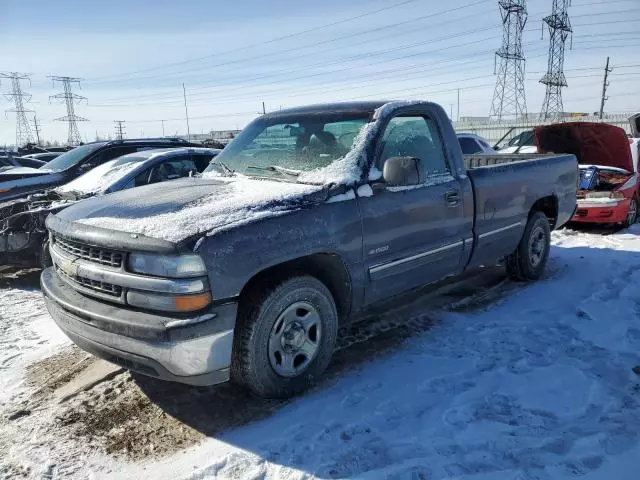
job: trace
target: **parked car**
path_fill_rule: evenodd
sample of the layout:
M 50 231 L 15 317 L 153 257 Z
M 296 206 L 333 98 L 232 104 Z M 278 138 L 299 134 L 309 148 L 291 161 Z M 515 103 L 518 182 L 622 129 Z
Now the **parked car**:
M 167 138 L 160 138 L 156 139 L 133 139 L 88 143 L 62 154 L 53 160 L 37 168 L 14 168 L 0 172 L 0 202 L 17 198 L 65 184 L 97 166 L 120 156 L 138 151 L 165 147 L 172 148 L 200 145 L 189 143 L 181 139 Z
M 38 160 L 43 162 L 46 163 L 61 155 L 64 152 L 44 152 L 42 153 L 36 153 L 28 155 L 24 155 L 23 158 L 28 158 Z
M 194 385 L 214 384 L 232 379 L 262 396 L 285 397 L 308 388 L 328 367 L 340 325 L 357 320 L 365 310 L 416 288 L 506 258 L 507 271 L 516 279 L 535 280 L 542 276 L 550 250 L 550 230 L 561 226 L 571 218 L 576 207 L 577 163 L 573 155 L 505 155 L 464 157 L 446 112 L 434 103 L 410 101 L 318 105 L 274 112 L 252 121 L 222 152 L 200 178 L 188 178 L 85 200 L 47 218 L 53 266 L 42 271 L 41 283 L 46 305 L 57 324 L 78 346 L 98 356 L 146 375 Z M 499 166 L 471 167 L 479 163 Z
M 486 140 L 478 135 L 469 133 L 458 133 L 457 136 L 463 155 L 480 154 L 493 154 L 497 151 L 491 147 Z
M 205 170 L 221 150 L 189 147 L 168 149 L 150 150 L 129 154 L 109 161 L 91 170 L 69 183 L 43 193 L 29 195 L 27 198 L 8 201 L 0 204 L 0 265 L 11 265 L 25 267 L 37 267 L 50 264 L 45 223 L 46 217 L 51 213 L 56 213 L 81 200 L 91 197 L 188 176 Z
M 535 138 L 541 152 L 571 153 L 577 157 L 580 168 L 580 185 L 577 193 L 578 209 L 570 221 L 581 223 L 618 224 L 627 227 L 635 223 L 638 217 L 640 186 L 638 179 L 638 142 L 629 139 L 622 128 L 605 123 L 574 122 L 542 126 L 535 129 Z
M 0 156 L 0 167 L 18 167 L 39 168 L 46 164 L 46 162 L 36 159 L 25 157 L 16 156 L 10 155 Z
M 534 139 L 534 129 L 528 129 L 514 136 L 504 145 L 497 145 L 496 149 L 499 153 L 514 154 L 526 154 L 539 153 Z

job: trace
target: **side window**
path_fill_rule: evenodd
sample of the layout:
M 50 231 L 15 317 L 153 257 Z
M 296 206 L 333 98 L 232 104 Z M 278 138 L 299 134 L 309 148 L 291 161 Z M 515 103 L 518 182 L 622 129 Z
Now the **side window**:
M 144 171 L 140 173 L 134 178 L 133 182 L 133 186 L 136 187 L 147 185 L 149 182 L 150 169 L 145 169 Z
M 481 152 L 482 150 L 478 144 L 473 138 L 465 137 L 458 137 L 458 138 L 463 154 L 467 155 L 474 154 Z
M 191 172 L 195 173 L 197 171 L 195 163 L 188 157 L 178 158 L 165 161 L 153 167 L 150 174 L 148 183 L 156 183 L 179 178 L 188 176 Z
M 138 150 L 136 146 L 118 146 L 116 147 L 107 148 L 96 154 L 91 157 L 83 163 L 83 170 L 88 170 L 104 163 L 108 161 L 130 153 L 132 153 Z
M 191 157 L 195 165 L 198 172 L 203 172 L 209 165 L 211 161 L 216 156 L 209 154 L 195 154 Z
M 450 173 L 445 157 L 441 139 L 435 123 L 432 119 L 420 116 L 393 117 L 387 126 L 382 138 L 381 153 L 378 163 L 378 168 L 382 169 L 386 160 L 392 157 L 414 157 L 420 159 L 427 176 Z

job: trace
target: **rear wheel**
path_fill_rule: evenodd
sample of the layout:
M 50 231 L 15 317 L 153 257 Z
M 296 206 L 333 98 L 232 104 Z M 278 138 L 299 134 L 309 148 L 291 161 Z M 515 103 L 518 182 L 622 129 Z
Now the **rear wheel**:
M 548 259 L 550 248 L 550 231 L 549 222 L 546 216 L 540 212 L 534 212 L 530 216 L 522 238 L 518 246 L 514 252 L 506 258 L 506 262 L 507 272 L 513 279 L 526 281 L 537 280 L 542 277 Z
M 626 219 L 623 223 L 623 228 L 627 228 L 636 223 L 638 216 L 638 202 L 636 197 L 634 196 L 631 200 L 628 211 Z
M 298 276 L 281 282 L 274 287 L 259 289 L 247 296 L 241 303 L 234 343 L 234 356 L 232 364 L 232 379 L 261 397 L 285 398 L 305 390 L 312 386 L 326 369 L 330 361 L 336 341 L 338 326 L 338 317 L 334 300 L 326 286 L 314 277 Z

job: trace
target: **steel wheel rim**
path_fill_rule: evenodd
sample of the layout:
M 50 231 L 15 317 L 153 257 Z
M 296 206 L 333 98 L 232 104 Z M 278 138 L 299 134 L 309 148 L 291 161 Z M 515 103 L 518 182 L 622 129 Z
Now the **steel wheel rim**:
M 296 377 L 306 370 L 317 354 L 321 339 L 321 324 L 319 311 L 309 302 L 295 302 L 282 311 L 274 323 L 269 337 L 268 350 L 269 361 L 274 371 L 279 375 L 287 378 Z
M 529 240 L 529 246 L 528 250 L 529 254 L 529 258 L 531 265 L 535 268 L 540 264 L 544 255 L 546 244 L 546 238 L 545 233 L 543 227 L 537 226 L 532 230 Z
M 629 224 L 633 223 L 634 219 L 636 218 L 637 208 L 637 203 L 635 199 L 632 199 L 629 209 L 627 220 Z

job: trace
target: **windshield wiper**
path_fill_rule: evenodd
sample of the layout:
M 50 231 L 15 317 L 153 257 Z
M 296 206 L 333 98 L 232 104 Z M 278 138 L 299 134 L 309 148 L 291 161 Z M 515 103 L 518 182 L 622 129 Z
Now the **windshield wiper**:
M 297 178 L 301 173 L 301 171 L 297 170 L 290 169 L 278 166 L 273 165 L 269 166 L 258 166 L 250 165 L 245 168 L 250 169 L 265 171 L 275 172 L 285 176 Z
M 220 161 L 215 158 L 213 158 L 210 162 L 210 164 L 217 164 L 221 166 L 225 171 L 227 173 L 230 175 L 235 175 L 236 172 L 231 168 L 225 164 L 221 161 Z

